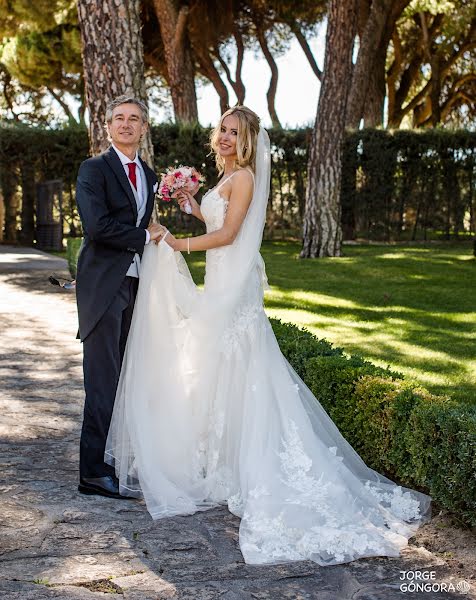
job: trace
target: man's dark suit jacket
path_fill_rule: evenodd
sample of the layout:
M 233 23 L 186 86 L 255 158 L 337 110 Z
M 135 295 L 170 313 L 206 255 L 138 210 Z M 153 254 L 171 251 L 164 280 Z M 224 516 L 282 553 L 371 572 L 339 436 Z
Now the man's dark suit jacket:
M 146 177 L 148 194 L 145 213 L 138 228 L 136 224 L 137 220 L 137 205 L 123 166 L 116 152 L 111 147 L 101 155 L 89 159 L 81 164 L 77 180 L 76 199 L 84 233 L 84 238 L 79 255 L 77 271 L 76 290 L 79 320 L 79 336 L 82 341 L 89 335 L 103 315 L 119 289 L 133 260 L 135 253 L 142 254 L 146 237 L 144 229 L 148 226 L 152 214 L 154 199 L 154 185 L 158 182 L 155 173 L 141 160 Z

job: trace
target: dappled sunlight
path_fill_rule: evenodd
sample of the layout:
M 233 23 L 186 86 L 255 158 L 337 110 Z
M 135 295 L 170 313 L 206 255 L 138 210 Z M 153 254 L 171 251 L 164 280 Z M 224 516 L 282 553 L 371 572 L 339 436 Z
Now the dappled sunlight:
M 476 265 L 476 258 L 475 256 L 467 255 L 462 255 L 454 257 L 456 260 L 461 261 L 475 263 Z
M 272 308 L 265 310 L 269 316 L 294 323 L 308 328 L 319 337 L 324 337 L 334 343 L 345 346 L 349 331 L 352 330 L 352 345 L 368 352 L 375 353 L 377 345 L 386 344 L 391 344 L 393 352 L 401 354 L 414 361 L 444 362 L 446 369 L 451 364 L 460 368 L 460 362 L 453 358 L 451 352 L 455 349 L 448 342 L 448 351 L 436 350 L 429 348 L 423 348 L 415 341 L 410 341 L 403 339 L 408 332 L 403 328 L 408 326 L 408 321 L 397 319 L 378 322 L 361 321 L 339 317 L 332 318 L 303 310 L 296 309 L 292 310 L 281 310 Z M 388 328 L 388 321 L 394 321 L 395 328 Z
M 395 326 L 406 326 L 407 322 L 406 320 L 398 318 L 393 318 L 391 317 L 386 319 L 387 323 L 392 325 Z
M 422 331 L 433 332 L 434 337 L 439 337 L 444 334 L 453 335 L 456 326 L 460 337 L 469 339 L 475 334 L 471 331 L 464 331 L 468 328 L 471 329 L 472 325 L 476 326 L 476 313 L 455 313 L 439 311 L 424 310 L 407 306 L 390 304 L 378 305 L 369 305 L 361 304 L 339 297 L 298 290 L 294 291 L 290 290 L 283 291 L 276 288 L 266 294 L 265 299 L 265 305 L 270 310 L 309 310 L 313 312 L 315 319 L 325 317 L 331 321 L 336 318 L 339 322 L 345 321 L 351 323 L 355 321 L 363 322 L 368 321 L 372 322 L 374 328 L 385 327 L 395 324 Z
M 445 375 L 427 371 L 427 370 L 409 366 L 405 364 L 396 364 L 394 368 L 405 376 L 406 379 L 412 380 L 416 381 L 424 387 L 430 388 L 434 388 L 438 387 L 442 388 L 450 386 L 451 380 Z M 387 361 L 372 357 L 372 362 L 378 366 L 385 368 L 389 366 Z
M 295 290 L 284 291 L 276 286 L 271 286 L 271 289 L 266 292 L 266 300 L 271 299 L 278 301 L 285 299 L 294 303 L 300 303 L 313 304 L 323 306 L 329 306 L 352 309 L 361 307 L 357 303 L 345 299 L 309 291 Z
M 266 312 L 269 317 L 281 319 L 309 329 L 314 333 L 320 337 L 325 337 L 331 341 L 330 330 L 338 334 L 344 334 L 348 329 L 363 330 L 367 332 L 375 330 L 375 324 L 372 323 L 338 317 L 333 318 L 304 310 L 300 309 L 288 309 L 282 310 L 271 308 L 266 308 Z
M 407 276 L 411 279 L 422 280 L 430 280 L 431 278 L 431 277 L 427 275 L 417 274 L 412 274 Z
M 407 254 L 401 253 L 389 253 L 387 254 L 383 254 L 378 256 L 379 259 L 383 259 L 398 260 L 403 259 L 405 260 L 409 258 Z
M 441 393 L 451 393 L 453 389 L 459 396 L 466 397 L 466 393 L 454 385 L 455 379 L 464 380 L 467 390 L 476 385 L 476 361 L 461 361 L 458 356 L 465 356 L 467 351 L 463 340 L 469 340 L 475 336 L 470 332 L 457 333 L 456 340 L 452 339 L 455 334 L 454 330 L 437 329 L 433 331 L 426 326 L 417 324 L 414 310 L 399 306 L 400 313 L 407 318 L 379 318 L 379 313 L 389 309 L 375 310 L 375 321 L 360 321 L 358 315 L 335 312 L 333 316 L 323 313 L 322 307 L 314 312 L 296 308 L 291 309 L 267 308 L 267 315 L 305 327 L 318 337 L 326 339 L 335 345 L 341 347 L 349 354 L 359 354 L 383 367 L 389 366 L 423 385 Z M 432 315 L 435 320 L 438 315 Z M 471 399 L 469 392 L 467 399 Z
M 456 398 L 471 401 L 476 395 L 476 368 L 473 343 L 476 331 L 476 315 L 472 289 L 476 288 L 476 275 L 471 244 L 460 243 L 454 244 L 432 243 L 427 246 L 357 245 L 343 247 L 345 257 L 337 259 L 299 260 L 300 244 L 289 242 L 264 242 L 262 250 L 271 287 L 264 296 L 267 315 L 305 327 L 320 338 L 324 338 L 349 353 L 359 354 L 381 366 L 387 365 L 439 393 L 455 394 Z M 201 271 L 202 255 L 192 259 L 194 274 Z
M 476 312 L 472 313 L 467 313 L 455 314 L 451 315 L 452 320 L 456 323 L 460 323 L 466 325 L 472 324 L 476 327 Z M 474 339 L 475 337 L 475 332 L 473 331 L 468 333 L 468 336 Z
M 372 336 L 372 343 L 367 344 L 369 352 L 373 352 L 374 343 L 379 344 L 391 344 L 392 350 L 395 354 L 399 354 L 410 358 L 413 365 L 420 363 L 434 365 L 434 369 L 438 370 L 438 364 L 444 364 L 446 369 L 452 368 L 461 369 L 459 361 L 453 359 L 449 352 L 437 351 L 427 348 L 423 348 L 413 343 L 399 339 L 397 337 L 382 333 Z

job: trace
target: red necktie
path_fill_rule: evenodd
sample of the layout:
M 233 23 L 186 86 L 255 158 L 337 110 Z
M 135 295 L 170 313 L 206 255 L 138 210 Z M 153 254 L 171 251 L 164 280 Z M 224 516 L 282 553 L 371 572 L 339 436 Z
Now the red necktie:
M 129 178 L 135 189 L 137 190 L 136 170 L 136 166 L 137 166 L 135 162 L 127 163 L 127 164 L 129 172 Z

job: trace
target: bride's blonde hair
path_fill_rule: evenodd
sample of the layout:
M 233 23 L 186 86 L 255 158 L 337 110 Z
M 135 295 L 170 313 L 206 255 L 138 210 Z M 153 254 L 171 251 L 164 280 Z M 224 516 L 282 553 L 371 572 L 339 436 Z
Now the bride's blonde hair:
M 218 141 L 223 121 L 228 115 L 235 115 L 238 120 L 237 140 L 236 147 L 237 157 L 235 163 L 239 168 L 251 167 L 255 172 L 257 139 L 260 126 L 260 120 L 257 114 L 245 106 L 241 105 L 237 105 L 229 109 L 222 115 L 218 124 L 212 131 L 210 137 L 210 144 L 212 151 L 215 155 L 215 160 L 219 174 L 223 173 L 225 164 L 225 160 L 220 156 L 219 151 Z

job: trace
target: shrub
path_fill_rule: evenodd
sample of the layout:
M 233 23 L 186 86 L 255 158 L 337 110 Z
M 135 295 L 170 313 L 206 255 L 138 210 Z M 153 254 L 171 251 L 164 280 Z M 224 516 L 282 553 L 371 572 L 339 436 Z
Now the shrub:
M 476 407 L 459 404 L 433 396 L 431 401 L 420 402 L 411 413 L 409 432 L 407 443 L 415 470 L 415 477 L 430 490 L 430 494 L 444 506 L 459 515 L 465 522 L 476 526 Z
M 68 267 L 71 275 L 74 279 L 76 277 L 77 267 L 77 262 L 82 241 L 82 238 L 67 238 L 67 255 Z
M 412 429 L 411 414 L 422 401 L 430 402 L 436 397 L 420 387 L 405 383 L 395 395 L 389 407 L 389 420 L 388 424 L 390 439 L 390 443 L 387 454 L 382 457 L 384 464 L 389 473 L 397 474 L 402 482 L 422 481 L 415 473 L 415 466 L 412 455 L 411 446 L 411 437 L 414 433 Z M 441 401 L 446 400 L 440 397 Z
M 343 356 L 343 349 L 335 347 L 326 340 L 319 340 L 315 336 L 305 329 L 289 323 L 283 323 L 278 319 L 270 319 L 275 334 L 279 341 L 281 351 L 301 378 L 305 378 L 306 366 L 307 360 L 316 356 Z
M 456 403 L 443 396 L 436 396 L 412 382 L 405 381 L 400 373 L 378 367 L 358 356 L 345 356 L 341 349 L 335 348 L 325 340 L 318 339 L 307 330 L 272 319 L 272 325 L 283 353 L 333 420 L 343 435 L 369 466 L 407 485 L 426 490 L 440 505 L 457 514 L 469 525 L 476 525 L 476 407 Z
M 376 444 L 378 439 L 378 447 L 380 451 L 386 444 L 377 438 L 385 435 L 386 430 L 383 425 L 387 417 L 381 392 L 390 393 L 394 388 L 394 380 L 401 375 L 376 366 L 358 356 L 341 356 L 325 357 L 321 356 L 308 360 L 305 381 L 313 393 L 350 443 L 371 468 L 379 466 Z

